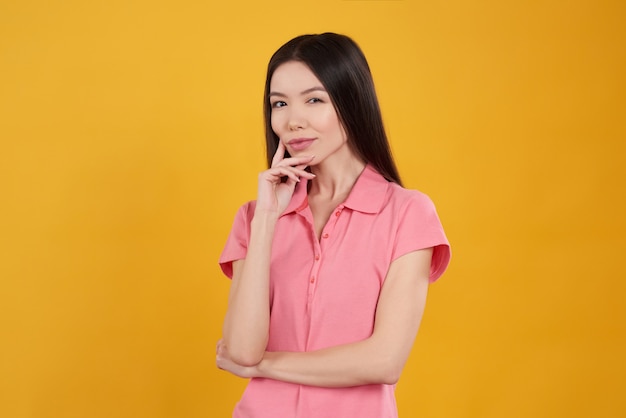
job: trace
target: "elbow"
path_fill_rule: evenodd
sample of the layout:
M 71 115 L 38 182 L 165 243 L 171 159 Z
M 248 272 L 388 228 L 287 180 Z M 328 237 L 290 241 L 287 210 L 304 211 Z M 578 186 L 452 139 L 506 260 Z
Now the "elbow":
M 381 362 L 376 378 L 374 383 L 390 385 L 395 385 L 399 381 L 403 366 L 393 359 L 387 359 L 387 361 Z
M 246 338 L 239 335 L 232 335 L 232 333 L 224 332 L 224 343 L 229 359 L 235 363 L 241 366 L 249 367 L 257 365 L 264 357 L 267 344 L 267 340 L 261 339 Z
M 261 356 L 250 355 L 246 354 L 241 354 L 243 355 L 237 356 L 231 355 L 231 360 L 237 364 L 241 366 L 248 367 L 257 366 L 255 365 L 259 364 L 263 357 Z
M 235 363 L 241 366 L 250 367 L 257 365 L 263 359 L 264 351 L 260 350 L 255 350 L 248 348 L 235 346 L 228 349 L 228 354 L 231 360 Z
M 394 370 L 387 370 L 383 373 L 381 373 L 378 383 L 382 384 L 391 385 L 396 385 L 399 380 L 401 372 Z

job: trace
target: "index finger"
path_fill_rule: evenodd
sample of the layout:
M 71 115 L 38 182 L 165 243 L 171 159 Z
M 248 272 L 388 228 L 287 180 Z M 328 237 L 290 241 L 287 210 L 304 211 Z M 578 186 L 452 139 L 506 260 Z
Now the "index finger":
M 272 167 L 276 166 L 279 162 L 283 160 L 285 153 L 285 147 L 281 140 L 279 139 L 277 148 L 272 160 Z

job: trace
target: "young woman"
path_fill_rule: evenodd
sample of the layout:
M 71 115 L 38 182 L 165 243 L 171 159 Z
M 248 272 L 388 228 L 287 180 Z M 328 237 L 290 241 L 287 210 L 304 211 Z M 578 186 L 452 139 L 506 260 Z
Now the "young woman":
M 394 390 L 417 333 L 424 308 L 428 286 L 443 273 L 450 259 L 449 245 L 431 200 L 420 192 L 403 188 L 387 141 L 369 67 L 361 50 L 349 37 L 331 33 L 300 36 L 286 43 L 272 56 L 268 68 L 264 100 L 268 169 L 259 174 L 257 200 L 240 207 L 220 261 L 224 273 L 232 279 L 228 308 L 223 327 L 223 338 L 217 345 L 217 366 L 238 376 L 251 379 L 232 416 L 251 418 L 397 418 Z

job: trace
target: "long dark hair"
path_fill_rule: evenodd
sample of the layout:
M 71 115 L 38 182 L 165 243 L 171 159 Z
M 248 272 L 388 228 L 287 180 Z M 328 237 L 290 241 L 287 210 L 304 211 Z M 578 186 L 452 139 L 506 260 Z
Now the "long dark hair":
M 325 33 L 316 35 L 301 35 L 289 41 L 277 50 L 271 58 L 268 65 L 264 97 L 264 115 L 266 138 L 267 163 L 269 167 L 277 148 L 279 139 L 271 127 L 270 83 L 275 70 L 282 64 L 291 61 L 298 61 L 307 65 L 323 85 L 328 93 L 346 133 L 349 146 L 364 162 L 370 164 L 389 181 L 402 185 L 391 151 L 383 124 L 380 109 L 368 63 L 363 53 L 357 44 L 348 36 L 332 33 Z

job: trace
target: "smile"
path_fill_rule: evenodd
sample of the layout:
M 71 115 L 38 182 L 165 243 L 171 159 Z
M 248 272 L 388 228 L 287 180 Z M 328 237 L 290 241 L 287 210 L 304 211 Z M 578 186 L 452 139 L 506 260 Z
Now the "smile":
M 292 150 L 296 151 L 300 151 L 305 149 L 309 147 L 315 140 L 315 138 L 297 138 L 289 141 L 287 144 Z

